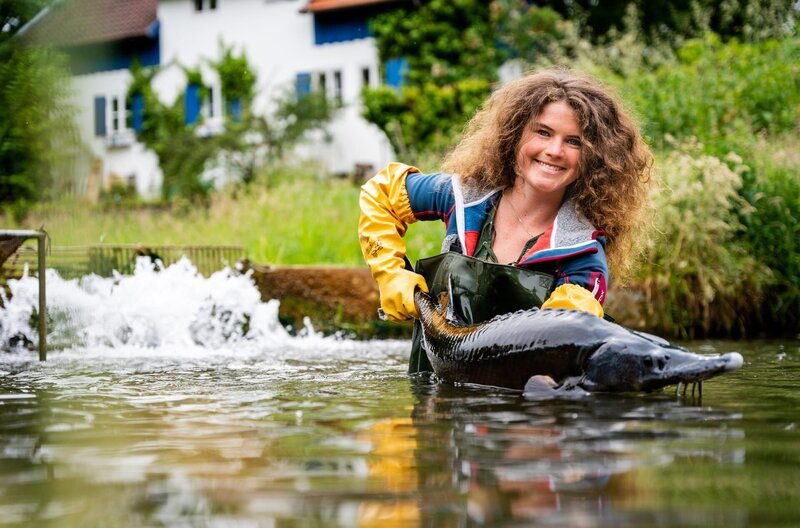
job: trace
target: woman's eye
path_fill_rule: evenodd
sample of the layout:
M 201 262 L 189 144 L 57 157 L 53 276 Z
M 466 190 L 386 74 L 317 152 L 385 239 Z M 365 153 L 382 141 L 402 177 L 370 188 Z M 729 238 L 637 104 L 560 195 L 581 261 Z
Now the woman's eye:
M 539 129 L 538 131 L 537 129 L 537 134 L 543 137 L 549 137 L 550 135 L 549 131 L 548 131 L 544 129 Z
M 572 138 L 567 141 L 569 145 L 579 148 L 582 146 L 580 145 L 582 145 L 580 140 L 575 138 Z

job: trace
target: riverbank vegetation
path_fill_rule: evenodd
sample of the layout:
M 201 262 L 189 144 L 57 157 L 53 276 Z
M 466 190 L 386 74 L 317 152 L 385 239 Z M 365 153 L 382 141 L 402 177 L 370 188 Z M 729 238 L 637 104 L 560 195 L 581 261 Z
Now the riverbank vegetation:
M 505 63 L 520 71 L 563 63 L 597 76 L 618 92 L 638 116 L 648 142 L 655 151 L 653 230 L 642 244 L 641 263 L 628 285 L 647 296 L 649 309 L 641 318 L 652 331 L 674 336 L 775 334 L 800 332 L 800 139 L 800 46 L 794 10 L 780 2 L 699 2 L 697 10 L 674 11 L 666 22 L 655 23 L 645 1 L 628 5 L 623 24 L 609 27 L 589 5 L 582 13 L 572 13 L 555 1 L 549 9 L 507 0 L 492 2 L 425 2 L 402 16 L 390 13 L 376 21 L 374 29 L 383 62 L 418 51 L 408 59 L 407 84 L 400 90 L 383 88 L 365 93 L 364 114 L 388 135 L 402 160 L 434 172 L 444 152 L 455 143 L 466 119 L 497 82 L 495 66 Z M 7 210 L 1 224 L 7 227 L 36 227 L 45 224 L 57 246 L 97 243 L 190 244 L 242 244 L 253 261 L 274 264 L 318 264 L 363 265 L 355 234 L 358 188 L 351 178 L 332 177 L 313 165 L 293 163 L 281 156 L 252 169 L 252 177 L 211 193 L 202 202 L 183 196 L 147 205 L 118 187 L 106 190 L 99 203 L 87 208 L 76 198 L 36 203 L 23 219 Z M 437 222 L 414 225 L 406 236 L 412 259 L 438 252 L 443 228 Z M 462 40 L 432 39 L 438 28 L 457 28 Z M 486 10 L 481 16 L 460 16 L 472 7 Z M 474 65 L 472 49 L 480 50 L 480 69 Z M 701 9 L 719 3 L 729 11 Z

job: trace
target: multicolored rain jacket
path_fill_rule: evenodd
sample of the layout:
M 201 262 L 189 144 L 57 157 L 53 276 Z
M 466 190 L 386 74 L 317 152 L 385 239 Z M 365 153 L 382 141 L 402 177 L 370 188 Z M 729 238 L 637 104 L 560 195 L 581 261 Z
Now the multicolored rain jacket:
M 464 186 L 457 175 L 437 174 L 420 174 L 416 169 L 398 164 L 391 164 L 388 172 L 393 175 L 391 185 L 405 185 L 406 192 L 391 193 L 392 196 L 407 197 L 408 204 L 388 204 L 397 210 L 409 207 L 416 220 L 442 220 L 447 228 L 441 251 L 454 251 L 473 256 L 484 223 L 495 202 L 501 197 L 501 189 L 481 193 Z M 553 274 L 556 279 L 555 287 L 565 284 L 577 284 L 589 290 L 602 306 L 605 300 L 608 271 L 604 248 L 605 244 L 604 233 L 596 229 L 577 211 L 572 200 L 567 200 L 562 205 L 554 222 L 523 256 L 516 265 Z

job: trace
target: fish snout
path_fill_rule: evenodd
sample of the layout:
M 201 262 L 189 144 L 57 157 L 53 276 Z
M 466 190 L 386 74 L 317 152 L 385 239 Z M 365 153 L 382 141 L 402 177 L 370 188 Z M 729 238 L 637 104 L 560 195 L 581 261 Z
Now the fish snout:
M 740 353 L 736 352 L 730 352 L 721 357 L 726 360 L 724 367 L 724 372 L 730 372 L 735 371 L 742 367 L 743 363 L 743 357 Z

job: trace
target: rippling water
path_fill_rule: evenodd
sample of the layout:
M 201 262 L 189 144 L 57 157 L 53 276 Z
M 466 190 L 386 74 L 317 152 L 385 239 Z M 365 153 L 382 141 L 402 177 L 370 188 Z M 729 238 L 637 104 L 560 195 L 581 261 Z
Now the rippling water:
M 140 269 L 135 277 L 54 285 L 50 302 L 57 314 L 52 337 L 70 336 L 81 344 L 51 354 L 46 364 L 35 361 L 35 353 L 21 350 L 0 354 L 0 525 L 41 526 L 793 526 L 800 525 L 800 341 L 694 342 L 686 345 L 701 352 L 742 352 L 746 361 L 742 370 L 705 383 L 702 402 L 667 391 L 649 395 L 595 395 L 579 400 L 527 400 L 515 392 L 477 387 L 455 387 L 405 375 L 408 343 L 324 338 L 308 329 L 295 338 L 277 326 L 276 306 L 253 300 L 245 283 L 230 275 L 204 280 L 184 268 L 169 280 L 186 286 L 176 292 L 156 283 L 166 274 Z M 7 305 L 0 326 L 7 339 L 21 330 L 9 321 L 25 320 L 24 307 Z M 180 307 L 162 305 L 161 297 Z

